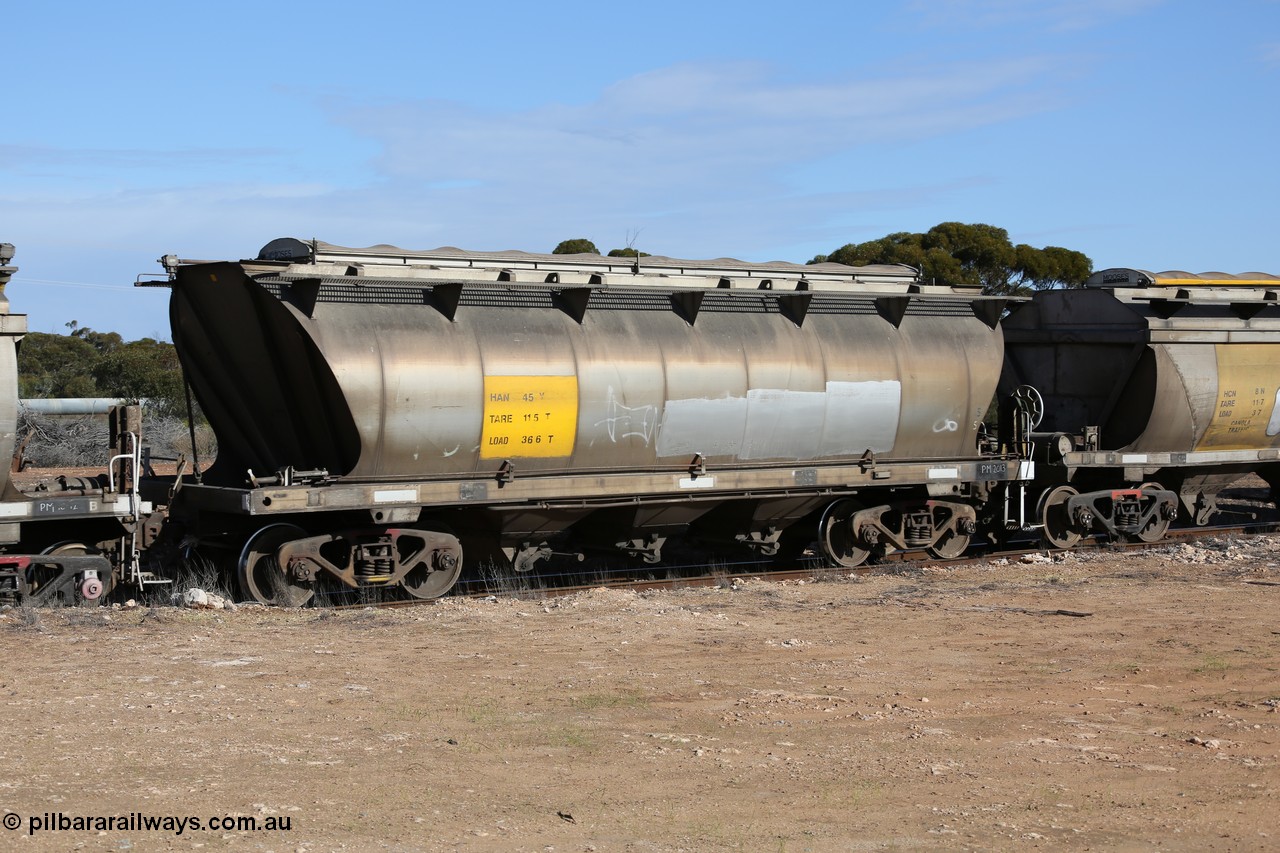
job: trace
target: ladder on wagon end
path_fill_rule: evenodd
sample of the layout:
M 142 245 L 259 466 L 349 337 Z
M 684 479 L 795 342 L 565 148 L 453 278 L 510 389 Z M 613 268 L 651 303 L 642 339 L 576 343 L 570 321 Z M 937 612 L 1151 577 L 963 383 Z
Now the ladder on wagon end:
M 140 498 L 139 485 L 142 468 L 142 447 L 140 437 L 141 407 L 136 405 L 114 407 L 111 413 L 112 446 L 118 451 L 108 462 L 109 492 L 127 498 L 127 515 L 131 521 L 120 541 L 121 581 L 144 590 L 147 586 L 172 584 L 172 579 L 160 576 L 141 568 L 141 550 L 138 541 L 143 512 L 150 509 Z M 117 481 L 117 466 L 120 466 L 121 475 Z

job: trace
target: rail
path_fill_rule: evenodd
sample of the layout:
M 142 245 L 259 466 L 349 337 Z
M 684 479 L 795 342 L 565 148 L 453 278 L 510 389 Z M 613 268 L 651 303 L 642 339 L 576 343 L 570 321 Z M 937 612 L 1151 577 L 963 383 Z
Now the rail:
M 764 561 L 717 562 L 713 565 L 694 563 L 662 567 L 667 577 L 622 577 L 598 573 L 587 581 L 581 573 L 570 572 L 521 575 L 491 573 L 488 577 L 461 580 L 449 597 L 477 599 L 496 598 L 533 599 L 560 597 L 595 589 L 639 591 L 724 586 L 739 578 L 775 582 L 802 580 L 818 580 L 901 573 L 917 567 L 932 566 L 958 567 L 984 564 L 1003 559 L 1019 559 L 1026 556 L 1111 551 L 1120 554 L 1149 551 L 1181 541 L 1189 542 L 1225 535 L 1267 535 L 1280 533 L 1280 519 L 1251 523 L 1174 529 L 1165 538 L 1152 542 L 1115 542 L 1096 535 L 1067 550 L 1028 545 L 1004 550 L 973 546 L 966 556 L 952 560 L 935 560 L 922 551 L 893 552 L 880 562 L 852 568 L 828 567 L 816 556 L 801 557 L 796 568 L 779 569 Z M 352 594 L 344 590 L 331 598 L 317 592 L 319 606 L 330 609 L 393 608 L 432 605 L 438 600 L 348 600 Z

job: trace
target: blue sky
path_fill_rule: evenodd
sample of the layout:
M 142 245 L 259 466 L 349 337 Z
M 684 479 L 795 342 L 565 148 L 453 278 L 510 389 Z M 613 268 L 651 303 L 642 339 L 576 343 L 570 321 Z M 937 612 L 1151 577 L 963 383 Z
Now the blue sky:
M 1276 204 L 1280 191 L 1280 0 L 924 0 L 764 3 L 552 3 L 292 2 L 126 3 L 13 3 L 4 15 L 6 132 L 0 144 L 0 239 L 18 246 L 10 301 L 36 331 L 64 331 L 66 322 L 168 340 L 166 294 L 130 286 L 164 254 L 213 259 L 249 257 L 274 237 L 293 236 L 343 244 L 546 251 L 570 236 L 677 257 L 803 261 L 839 246 L 954 220 L 998 225 L 1017 242 L 1076 248 L 1100 267 L 1280 272 Z

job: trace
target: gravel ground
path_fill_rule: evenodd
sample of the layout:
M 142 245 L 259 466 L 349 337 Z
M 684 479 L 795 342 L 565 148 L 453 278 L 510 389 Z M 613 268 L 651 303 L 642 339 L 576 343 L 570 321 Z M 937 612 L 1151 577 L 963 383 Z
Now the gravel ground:
M 559 599 L 451 600 L 407 611 L 132 608 L 50 611 L 12 609 L 0 614 L 1 695 L 8 736 L 0 746 L 0 837 L 16 850 L 273 850 L 784 851 L 956 849 L 1267 850 L 1280 845 L 1280 538 L 1253 537 L 1168 546 L 1136 555 L 1109 552 L 961 567 L 917 566 L 887 574 L 775 584 L 744 578 L 718 588 L 646 593 L 597 590 Z M 240 826 L 210 828 L 227 816 Z

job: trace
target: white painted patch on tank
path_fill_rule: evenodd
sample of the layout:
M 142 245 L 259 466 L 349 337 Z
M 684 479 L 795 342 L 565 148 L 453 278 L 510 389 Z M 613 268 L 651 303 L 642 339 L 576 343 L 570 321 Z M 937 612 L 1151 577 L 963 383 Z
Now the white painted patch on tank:
M 794 391 L 783 389 L 750 389 L 745 397 L 670 400 L 665 404 L 655 446 L 657 456 L 731 456 L 741 459 L 804 459 L 844 455 L 859 455 L 869 449 L 877 454 L 891 451 L 895 444 L 901 406 L 901 385 L 896 379 L 856 382 L 827 382 L 824 391 Z
M 1275 402 L 1273 408 L 1266 431 L 1267 436 L 1272 437 L 1280 434 L 1280 390 L 1277 390 Z
M 824 392 L 804 392 L 769 389 L 757 389 L 747 392 L 747 423 L 739 458 L 748 459 L 782 458 L 805 459 L 812 458 L 818 451 L 827 404 L 828 395 Z
M 736 456 L 741 448 L 746 425 L 748 401 L 742 397 L 726 397 L 715 399 L 687 399 L 666 401 L 656 443 L 657 456 L 684 456 L 699 453 L 705 456 Z
M 828 456 L 850 454 L 860 454 L 869 449 L 874 453 L 891 452 L 895 444 L 901 408 L 901 383 L 896 380 L 854 382 L 830 382 L 826 384 L 827 405 L 818 456 Z

